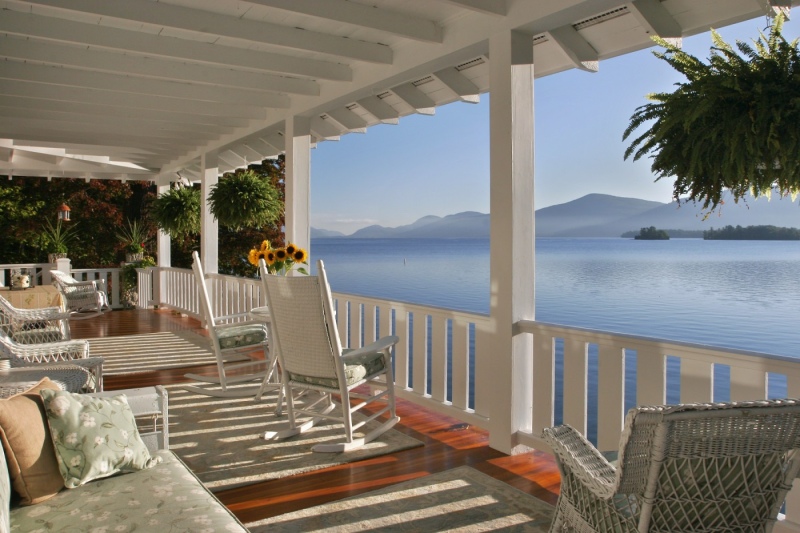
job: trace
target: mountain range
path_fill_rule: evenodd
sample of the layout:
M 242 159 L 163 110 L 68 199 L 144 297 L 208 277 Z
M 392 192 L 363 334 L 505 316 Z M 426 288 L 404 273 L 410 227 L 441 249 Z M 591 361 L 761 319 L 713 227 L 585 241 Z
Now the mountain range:
M 626 232 L 652 226 L 661 229 L 700 231 L 727 226 L 772 225 L 782 227 L 800 227 L 800 207 L 788 198 L 771 200 L 750 198 L 737 204 L 730 200 L 705 219 L 701 207 L 690 203 L 666 203 L 601 194 L 590 194 L 572 201 L 539 209 L 535 211 L 536 237 L 619 237 Z M 411 224 L 392 228 L 378 225 L 368 226 L 348 235 L 333 231 L 311 228 L 311 238 L 339 237 L 345 238 L 489 238 L 489 214 L 468 211 L 442 217 L 430 215 L 421 218 Z

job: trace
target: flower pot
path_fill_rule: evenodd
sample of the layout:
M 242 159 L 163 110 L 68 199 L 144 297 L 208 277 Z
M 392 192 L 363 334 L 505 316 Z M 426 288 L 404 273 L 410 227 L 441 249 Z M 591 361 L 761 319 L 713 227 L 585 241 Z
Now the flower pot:
M 48 259 L 49 263 L 54 264 L 55 264 L 57 259 L 62 259 L 67 257 L 67 253 L 49 253 L 48 255 Z
M 126 263 L 131 263 L 138 262 L 142 261 L 144 257 L 144 253 L 142 252 L 138 252 L 140 253 L 126 253 Z

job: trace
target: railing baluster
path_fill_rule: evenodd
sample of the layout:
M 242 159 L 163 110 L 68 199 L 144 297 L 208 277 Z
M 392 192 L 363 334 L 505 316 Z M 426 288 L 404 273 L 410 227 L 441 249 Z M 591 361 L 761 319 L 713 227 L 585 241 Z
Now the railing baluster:
M 395 381 L 399 388 L 405 389 L 409 388 L 409 348 L 410 344 L 409 339 L 408 319 L 407 312 L 401 308 L 395 310 L 395 333 L 400 339 L 395 348 Z
M 665 356 L 656 348 L 643 347 L 637 350 L 637 404 L 642 405 L 659 405 L 665 403 Z
M 555 365 L 554 338 L 546 333 L 538 333 L 534 335 L 533 352 L 533 392 L 532 433 L 538 437 L 544 428 L 553 426 Z
M 467 409 L 469 404 L 469 324 L 459 319 L 452 319 L 452 376 L 451 380 L 452 386 L 451 396 L 453 405 L 458 408 L 463 409 Z
M 447 401 L 447 319 L 435 314 L 432 315 L 430 337 L 431 352 L 429 355 L 431 362 L 431 397 L 435 400 L 443 403 Z
M 413 349 L 412 362 L 413 390 L 419 394 L 424 396 L 427 392 L 427 360 L 428 356 L 427 351 L 427 315 L 418 310 L 413 313 L 413 330 L 412 343 Z
M 713 365 L 708 361 L 701 361 L 689 358 L 681 358 L 680 376 L 681 398 L 681 403 L 704 403 L 713 401 Z
M 568 423 L 582 433 L 586 433 L 587 418 L 586 414 L 587 404 L 587 377 L 588 355 L 586 343 L 573 339 L 564 339 L 564 374 L 563 382 L 564 391 L 570 392 L 563 395 L 564 415 L 564 423 Z
M 735 366 L 731 366 L 730 382 L 730 393 L 731 401 L 737 401 L 766 398 L 766 387 L 766 373 L 752 370 L 754 369 Z
M 618 447 L 620 433 L 623 427 L 624 419 L 624 392 L 625 378 L 624 350 L 621 346 L 614 344 L 599 344 L 598 349 L 598 404 L 597 445 L 600 450 L 612 450 Z

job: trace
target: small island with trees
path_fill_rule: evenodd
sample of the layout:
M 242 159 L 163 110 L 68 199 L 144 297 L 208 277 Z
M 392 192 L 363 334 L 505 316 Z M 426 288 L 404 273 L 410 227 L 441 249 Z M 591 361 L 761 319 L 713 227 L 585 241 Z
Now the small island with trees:
M 670 235 L 664 230 L 657 229 L 655 226 L 651 226 L 648 228 L 641 228 L 639 234 L 635 235 L 633 239 L 640 240 L 670 240 Z
M 779 227 L 771 225 L 753 226 L 743 227 L 739 225 L 735 226 L 729 225 L 717 230 L 713 228 L 702 233 L 705 240 L 800 240 L 800 229 L 795 228 Z

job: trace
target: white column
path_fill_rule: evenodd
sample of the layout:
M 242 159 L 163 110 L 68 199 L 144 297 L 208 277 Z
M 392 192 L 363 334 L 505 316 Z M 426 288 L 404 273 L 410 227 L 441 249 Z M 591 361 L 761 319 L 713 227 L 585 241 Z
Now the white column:
M 157 247 L 156 251 L 157 257 L 157 265 L 160 267 L 171 267 L 171 239 L 168 233 L 160 229 L 159 228 L 157 235 Z M 157 185 L 157 195 L 160 196 L 170 191 L 171 184 L 168 182 L 165 184 L 161 184 Z
M 310 119 L 303 117 L 295 117 L 286 120 L 285 139 L 285 232 L 287 243 L 292 242 L 310 252 L 310 156 L 311 144 Z
M 218 165 L 216 153 L 206 153 L 201 158 L 201 212 L 200 257 L 205 273 L 218 273 L 218 222 L 209 211 L 208 197 L 211 189 L 218 181 Z
M 169 233 L 159 229 L 156 236 L 157 246 L 156 252 L 157 258 L 157 267 L 171 267 L 171 239 Z M 148 305 L 158 306 L 161 304 L 162 296 L 166 291 L 165 275 L 160 270 L 156 270 L 152 277 L 152 302 L 140 302 L 140 305 L 150 306 Z M 160 183 L 157 184 L 157 196 L 168 193 L 171 187 L 171 183 L 166 180 L 166 184 Z
M 490 446 L 506 453 L 518 453 L 526 450 L 515 441 L 514 434 L 521 429 L 529 430 L 531 426 L 532 392 L 532 339 L 530 335 L 513 335 L 513 325 L 521 319 L 534 320 L 534 174 L 533 151 L 534 130 L 533 103 L 533 45 L 531 36 L 516 31 L 502 31 L 490 37 L 490 225 L 491 332 L 493 339 L 490 352 L 492 371 L 475 377 L 481 381 L 488 380 L 492 392 L 490 408 Z

